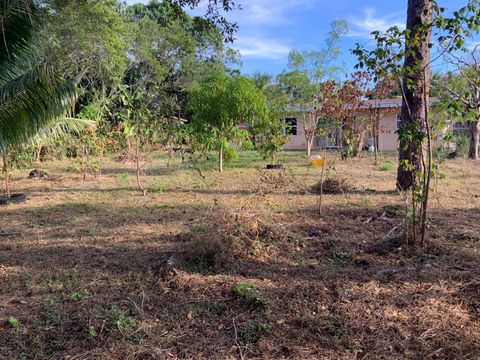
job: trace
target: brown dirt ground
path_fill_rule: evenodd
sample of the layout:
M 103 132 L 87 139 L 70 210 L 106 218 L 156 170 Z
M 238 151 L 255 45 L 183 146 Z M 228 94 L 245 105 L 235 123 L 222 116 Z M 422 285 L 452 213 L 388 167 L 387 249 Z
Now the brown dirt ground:
M 45 169 L 56 178 L 51 181 L 26 179 L 27 171 L 18 173 L 12 187 L 29 194 L 29 202 L 0 208 L 0 231 L 19 231 L 22 235 L 0 239 L 0 359 L 480 359 L 480 163 L 452 159 L 442 167 L 447 177 L 439 182 L 433 195 L 428 244 L 422 251 L 400 245 L 401 229 L 391 230 L 401 223 L 402 196 L 395 192 L 395 169 L 381 172 L 368 157 L 337 163 L 332 176 L 346 179 L 354 190 L 325 196 L 322 217 L 317 214 L 318 196 L 304 191 L 319 180 L 319 170 L 310 168 L 301 154 L 284 154 L 288 170 L 272 175 L 254 168 L 262 162 L 249 153 L 247 159 L 220 175 L 211 170 L 203 170 L 204 180 L 196 170 L 178 164 L 167 169 L 163 158 L 154 159 L 146 174 L 150 191 L 145 198 L 133 189 L 132 166 L 105 159 L 103 175 L 83 183 L 80 176 L 66 172 L 67 162 L 48 163 Z M 209 240 L 227 246 L 225 259 L 221 263 L 209 262 L 209 257 L 194 257 Z M 231 290 L 238 283 L 252 283 L 254 289 L 242 295 Z M 246 241 L 244 248 L 233 251 L 230 247 Z M 18 327 L 8 322 L 10 316 L 19 320 Z

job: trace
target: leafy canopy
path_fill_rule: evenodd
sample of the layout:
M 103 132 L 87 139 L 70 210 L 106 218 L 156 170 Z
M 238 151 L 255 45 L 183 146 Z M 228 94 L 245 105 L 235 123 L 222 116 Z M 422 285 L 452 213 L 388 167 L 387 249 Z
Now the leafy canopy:
M 213 134 L 218 140 L 229 141 L 233 139 L 238 125 L 243 124 L 251 124 L 263 118 L 267 115 L 267 103 L 265 95 L 257 88 L 251 79 L 238 75 L 227 75 L 223 69 L 216 69 L 198 82 L 190 91 L 190 107 L 193 114 L 192 122 L 195 130 L 201 133 Z

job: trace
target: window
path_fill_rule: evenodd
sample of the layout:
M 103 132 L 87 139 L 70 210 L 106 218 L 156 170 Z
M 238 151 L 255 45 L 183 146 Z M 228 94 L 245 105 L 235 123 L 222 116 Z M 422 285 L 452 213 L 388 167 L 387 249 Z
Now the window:
M 298 126 L 297 122 L 297 118 L 286 118 L 285 121 L 285 127 L 284 131 L 285 135 L 290 135 L 294 136 L 297 135 L 297 126 Z

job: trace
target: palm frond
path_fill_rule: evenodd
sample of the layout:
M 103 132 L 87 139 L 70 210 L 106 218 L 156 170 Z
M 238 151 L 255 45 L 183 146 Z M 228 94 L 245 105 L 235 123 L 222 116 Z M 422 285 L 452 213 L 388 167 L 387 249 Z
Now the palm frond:
M 36 76 L 41 72 L 31 72 L 16 79 L 9 83 L 0 90 L 0 152 L 4 152 L 10 147 L 22 144 L 26 142 L 40 130 L 47 127 L 64 114 L 66 109 L 73 104 L 75 97 L 75 88 L 71 82 L 64 83 L 54 78 L 47 76 Z
M 52 125 L 46 127 L 39 130 L 29 141 L 34 145 L 38 145 L 42 143 L 47 140 L 54 138 L 59 138 L 66 134 L 70 133 L 79 134 L 87 128 L 95 128 L 97 124 L 96 121 L 84 119 L 67 117 L 63 117 L 55 120 Z
M 0 0 L 0 152 L 4 153 L 11 147 L 17 146 L 27 142 L 38 133 L 51 126 L 64 114 L 66 109 L 73 104 L 76 96 L 73 84 L 60 79 L 48 65 L 37 65 L 34 48 L 33 38 L 43 15 L 33 0 Z
M 31 48 L 31 42 L 36 30 L 36 26 L 42 17 L 42 13 L 32 0 L 0 0 L 0 79 L 3 78 L 3 73 L 12 67 L 10 65 L 14 64 L 19 57 L 24 57 L 24 54 L 29 52 Z

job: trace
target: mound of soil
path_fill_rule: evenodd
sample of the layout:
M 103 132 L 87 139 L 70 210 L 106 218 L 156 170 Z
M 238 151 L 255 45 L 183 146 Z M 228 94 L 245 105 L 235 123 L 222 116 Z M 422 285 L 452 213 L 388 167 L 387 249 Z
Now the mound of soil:
M 355 189 L 344 179 L 326 178 L 323 182 L 323 194 L 341 194 L 349 192 Z M 322 187 L 321 181 L 320 181 L 312 186 L 311 191 L 316 194 L 320 194 Z
M 50 179 L 49 175 L 45 172 L 37 169 L 33 169 L 29 174 L 29 179 L 37 179 L 48 180 Z

